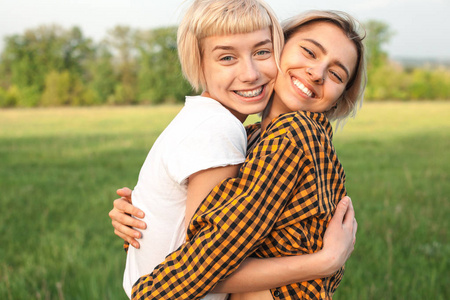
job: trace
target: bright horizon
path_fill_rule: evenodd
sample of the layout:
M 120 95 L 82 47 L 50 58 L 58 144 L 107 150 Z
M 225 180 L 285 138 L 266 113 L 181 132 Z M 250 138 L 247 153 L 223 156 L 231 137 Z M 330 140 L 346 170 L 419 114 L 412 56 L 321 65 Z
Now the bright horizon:
M 26 29 L 36 28 L 41 25 L 59 24 L 66 29 L 76 26 L 80 27 L 84 35 L 97 41 L 106 36 L 107 30 L 111 29 L 118 25 L 125 25 L 135 29 L 147 29 L 165 26 L 177 25 L 181 14 L 185 6 L 181 0 L 167 0 L 163 1 L 145 0 L 20 0 L 12 1 L 0 0 L 2 9 L 0 11 L 0 49 L 3 50 L 4 42 L 4 37 L 16 34 L 23 34 Z M 450 59 L 450 0 L 375 0 L 371 1 L 343 0 L 338 1 L 326 0 L 311 4 L 304 1 L 282 0 L 267 0 L 266 2 L 272 7 L 281 21 L 302 11 L 312 9 L 332 9 L 346 11 L 361 21 L 378 20 L 387 23 L 394 34 L 390 42 L 385 48 L 390 57 L 398 58 L 446 60 Z

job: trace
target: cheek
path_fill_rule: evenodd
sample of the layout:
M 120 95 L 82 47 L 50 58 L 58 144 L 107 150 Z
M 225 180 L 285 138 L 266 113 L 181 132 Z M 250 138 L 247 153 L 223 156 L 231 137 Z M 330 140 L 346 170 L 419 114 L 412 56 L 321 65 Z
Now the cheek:
M 276 78 L 278 71 L 276 64 L 274 59 L 270 60 L 268 60 L 259 62 L 258 64 L 259 72 L 269 79 L 271 79 L 272 80 Z
M 272 79 L 275 80 L 277 78 L 278 70 L 276 65 L 274 64 L 271 68 L 268 76 Z
M 337 92 L 333 95 L 332 100 L 330 100 L 328 104 L 328 108 L 330 109 L 339 102 L 339 99 L 340 101 L 344 92 L 340 90 L 339 91 L 335 91 Z
M 339 88 L 337 90 L 337 95 L 338 95 L 337 97 L 339 100 L 344 93 L 345 91 L 345 86 L 343 87 L 344 86 L 339 86 Z
M 291 79 L 289 72 L 287 70 L 283 70 L 283 68 L 280 74 L 277 78 L 278 82 L 279 80 L 279 85 L 285 88 L 286 88 L 290 85 Z
M 285 50 L 282 55 L 281 58 L 280 65 L 282 69 L 286 71 L 288 69 L 301 67 L 305 63 L 305 59 L 306 59 L 302 53 L 298 50 L 293 48 L 294 47 L 290 47 L 290 48 Z
M 337 102 L 342 96 L 346 88 L 339 85 L 334 85 L 333 87 L 329 89 L 329 92 L 327 96 L 329 97 L 329 102 L 333 104 Z
M 220 78 L 224 79 L 225 75 L 221 74 L 220 70 L 213 70 L 209 69 L 205 74 L 206 83 L 208 91 L 213 94 L 216 94 L 220 92 L 223 84 L 222 80 L 218 80 Z
M 216 86 L 222 86 L 226 84 L 226 82 L 229 82 L 235 75 L 231 69 L 230 68 L 216 67 L 214 68 L 210 68 L 209 70 L 209 74 L 208 78 L 212 85 Z

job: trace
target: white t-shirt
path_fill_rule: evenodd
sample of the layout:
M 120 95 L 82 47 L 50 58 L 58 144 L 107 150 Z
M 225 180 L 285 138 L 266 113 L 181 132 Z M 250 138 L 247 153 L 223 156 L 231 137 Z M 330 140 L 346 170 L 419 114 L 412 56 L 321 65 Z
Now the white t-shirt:
M 141 231 L 140 249 L 129 247 L 124 275 L 123 285 L 127 295 L 131 296 L 132 285 L 142 276 L 151 273 L 156 266 L 165 260 L 166 256 L 185 242 L 186 235 L 185 222 L 185 214 L 187 194 L 187 177 L 199 171 L 215 167 L 240 164 L 244 162 L 246 151 L 246 132 L 242 123 L 216 100 L 200 96 L 188 97 L 184 107 L 158 138 L 152 147 L 140 171 L 138 182 L 132 193 L 133 204 L 145 212 L 144 220 L 147 224 L 147 229 Z M 226 299 L 227 294 L 210 294 L 204 299 Z

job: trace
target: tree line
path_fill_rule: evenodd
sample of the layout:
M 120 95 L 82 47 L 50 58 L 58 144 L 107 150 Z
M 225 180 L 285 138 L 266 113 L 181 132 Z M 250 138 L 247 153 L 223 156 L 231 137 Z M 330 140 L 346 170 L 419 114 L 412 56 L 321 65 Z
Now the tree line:
M 186 94 L 192 93 L 190 86 L 182 77 L 176 49 L 176 27 L 171 27 L 142 31 L 123 26 L 118 26 L 108 32 L 103 41 L 97 43 L 85 36 L 77 26 L 68 30 L 55 25 L 26 30 L 24 34 L 5 37 L 5 46 L 0 57 L 0 106 L 16 106 L 29 107 L 40 106 L 122 104 L 181 102 Z
M 400 100 L 404 101 L 415 100 L 446 100 L 450 99 L 450 68 L 443 66 L 431 66 L 413 67 L 403 66 L 393 61 L 389 60 L 388 54 L 382 47 L 388 43 L 394 34 L 386 23 L 374 20 L 370 20 L 363 25 L 366 31 L 365 45 L 367 56 L 367 64 L 368 82 L 365 93 L 365 99 L 370 100 Z
M 136 30 L 126 26 L 118 26 L 108 31 L 105 38 L 98 43 L 84 35 L 80 28 L 65 29 L 57 25 L 27 29 L 24 33 L 5 37 L 5 47 L 0 55 L 0 107 L 15 107 L 99 105 L 109 104 L 114 105 L 173 103 L 184 101 L 184 96 L 193 93 L 191 87 L 182 76 L 176 50 L 176 27 L 169 27 L 146 30 Z M 367 50 L 368 84 L 366 89 L 365 100 L 392 100 L 450 99 L 450 70 L 444 67 L 432 68 L 406 68 L 391 62 L 383 47 L 390 40 L 392 33 L 385 23 L 377 21 L 367 21 L 365 25 L 367 35 L 365 42 Z

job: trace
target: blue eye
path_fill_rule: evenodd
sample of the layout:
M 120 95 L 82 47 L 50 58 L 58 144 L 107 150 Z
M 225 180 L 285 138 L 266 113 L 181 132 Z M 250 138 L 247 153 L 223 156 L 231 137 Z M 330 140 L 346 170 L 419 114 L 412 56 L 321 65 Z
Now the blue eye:
M 224 57 L 223 57 L 219 60 L 224 61 L 230 61 L 234 58 L 231 56 L 226 56 Z
M 256 54 L 259 55 L 263 55 L 270 54 L 270 51 L 264 50 L 259 50 L 261 51 L 257 51 Z

